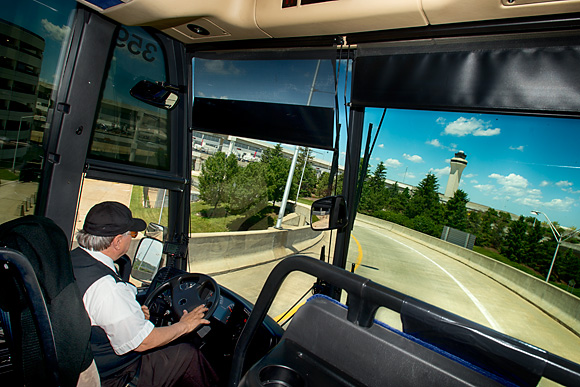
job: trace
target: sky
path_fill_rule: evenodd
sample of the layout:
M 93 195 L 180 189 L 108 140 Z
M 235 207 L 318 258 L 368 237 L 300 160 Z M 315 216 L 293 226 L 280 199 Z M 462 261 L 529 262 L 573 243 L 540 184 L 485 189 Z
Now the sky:
M 580 166 L 577 146 L 580 142 L 580 121 L 572 119 L 425 111 L 417 111 L 389 109 L 386 114 L 370 163 L 372 172 L 379 162 L 383 162 L 387 168 L 387 178 L 416 186 L 429 172 L 437 175 L 440 186 L 439 192 L 443 193 L 447 184 L 451 159 L 457 151 L 463 151 L 467 156 L 467 166 L 463 172 L 459 188 L 467 193 L 470 201 L 519 215 L 532 216 L 531 211 L 542 211 L 552 221 L 568 227 L 573 226 L 580 227 Z M 367 109 L 365 115 L 365 128 L 371 122 L 378 128 L 383 109 Z M 538 219 L 545 221 L 544 215 L 540 215 Z
M 76 7 L 76 2 L 71 0 L 28 0 L 10 1 L 3 0 L 2 12 L 0 18 L 25 28 L 34 33 L 45 38 L 45 47 L 43 55 L 43 62 L 40 75 L 40 79 L 45 82 L 54 83 L 56 78 L 58 59 L 61 53 L 61 47 L 68 37 L 70 30 L 69 26 L 72 14 L 72 10 Z

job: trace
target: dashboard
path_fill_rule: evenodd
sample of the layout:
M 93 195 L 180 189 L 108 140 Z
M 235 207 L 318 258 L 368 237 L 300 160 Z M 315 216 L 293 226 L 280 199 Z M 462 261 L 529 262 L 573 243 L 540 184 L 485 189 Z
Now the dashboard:
M 235 306 L 234 301 L 220 294 L 218 307 L 214 310 L 213 318 L 223 324 L 227 324 L 230 318 L 232 313 Z
M 199 347 L 218 375 L 221 381 L 227 381 L 229 377 L 231 362 L 236 344 L 249 317 L 253 308 L 252 304 L 234 292 L 220 285 L 220 295 L 217 307 L 210 319 L 210 324 L 202 327 L 193 334 L 189 335 L 189 340 Z M 246 363 L 248 368 L 260 359 L 276 345 L 280 340 L 284 331 L 271 317 L 267 317 L 258 330 L 246 355 Z M 149 288 L 141 288 L 138 295 L 138 301 L 143 302 L 148 294 L 154 290 L 167 280 L 185 273 L 181 270 L 162 268 L 153 279 Z M 169 298 L 162 294 L 158 299 L 160 308 L 169 307 Z M 200 298 L 204 300 L 210 298 L 211 289 L 203 288 L 200 291 Z M 187 290 L 188 286 L 193 289 L 193 284 L 185 282 L 180 285 L 181 290 Z

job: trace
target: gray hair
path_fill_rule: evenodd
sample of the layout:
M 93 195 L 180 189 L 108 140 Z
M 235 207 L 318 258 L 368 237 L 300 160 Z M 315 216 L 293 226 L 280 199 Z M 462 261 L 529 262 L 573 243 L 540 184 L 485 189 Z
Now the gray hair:
M 106 249 L 112 244 L 113 240 L 116 236 L 96 236 L 88 233 L 82 229 L 77 231 L 76 236 L 79 245 L 82 247 L 92 251 L 101 251 Z M 130 231 L 123 234 L 124 235 L 129 235 Z

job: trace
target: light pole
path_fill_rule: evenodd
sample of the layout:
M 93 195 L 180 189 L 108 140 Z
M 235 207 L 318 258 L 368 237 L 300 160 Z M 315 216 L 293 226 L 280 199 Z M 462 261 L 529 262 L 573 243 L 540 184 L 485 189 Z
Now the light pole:
M 13 174 L 15 171 L 15 163 L 17 154 L 17 150 L 19 143 L 19 139 L 21 128 L 22 120 L 36 117 L 33 115 L 31 116 L 24 116 L 20 118 L 19 123 L 18 131 L 15 148 L 13 161 L 12 170 Z
M 543 214 L 547 220 L 557 242 L 557 246 L 552 260 L 548 274 L 546 278 L 545 282 L 548 282 L 553 268 L 558 251 L 561 243 L 579 232 L 580 230 L 576 230 L 564 236 L 560 234 L 556 228 L 550 220 L 546 214 L 540 211 L 531 211 L 532 214 L 536 215 Z

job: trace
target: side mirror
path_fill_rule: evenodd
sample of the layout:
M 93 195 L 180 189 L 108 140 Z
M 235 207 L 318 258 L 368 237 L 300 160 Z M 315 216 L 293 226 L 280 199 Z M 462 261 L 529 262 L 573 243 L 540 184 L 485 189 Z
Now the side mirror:
M 173 109 L 179 101 L 179 95 L 175 92 L 180 91 L 178 87 L 163 84 L 159 82 L 155 83 L 147 80 L 142 80 L 135 85 L 130 91 L 130 94 L 135 98 L 156 107 L 168 110 Z
M 146 237 L 157 239 L 161 241 L 166 241 L 167 239 L 167 228 L 159 224 L 153 223 L 149 223 L 144 233 Z
M 133 263 L 131 274 L 133 277 L 141 281 L 145 281 L 150 282 L 157 272 L 161 264 L 163 253 L 163 242 L 153 238 L 145 237 L 139 242 Z
M 344 196 L 330 196 L 318 200 L 313 203 L 311 207 L 311 228 L 314 230 L 320 231 L 336 229 L 341 229 L 348 224 L 348 220 L 346 202 Z

